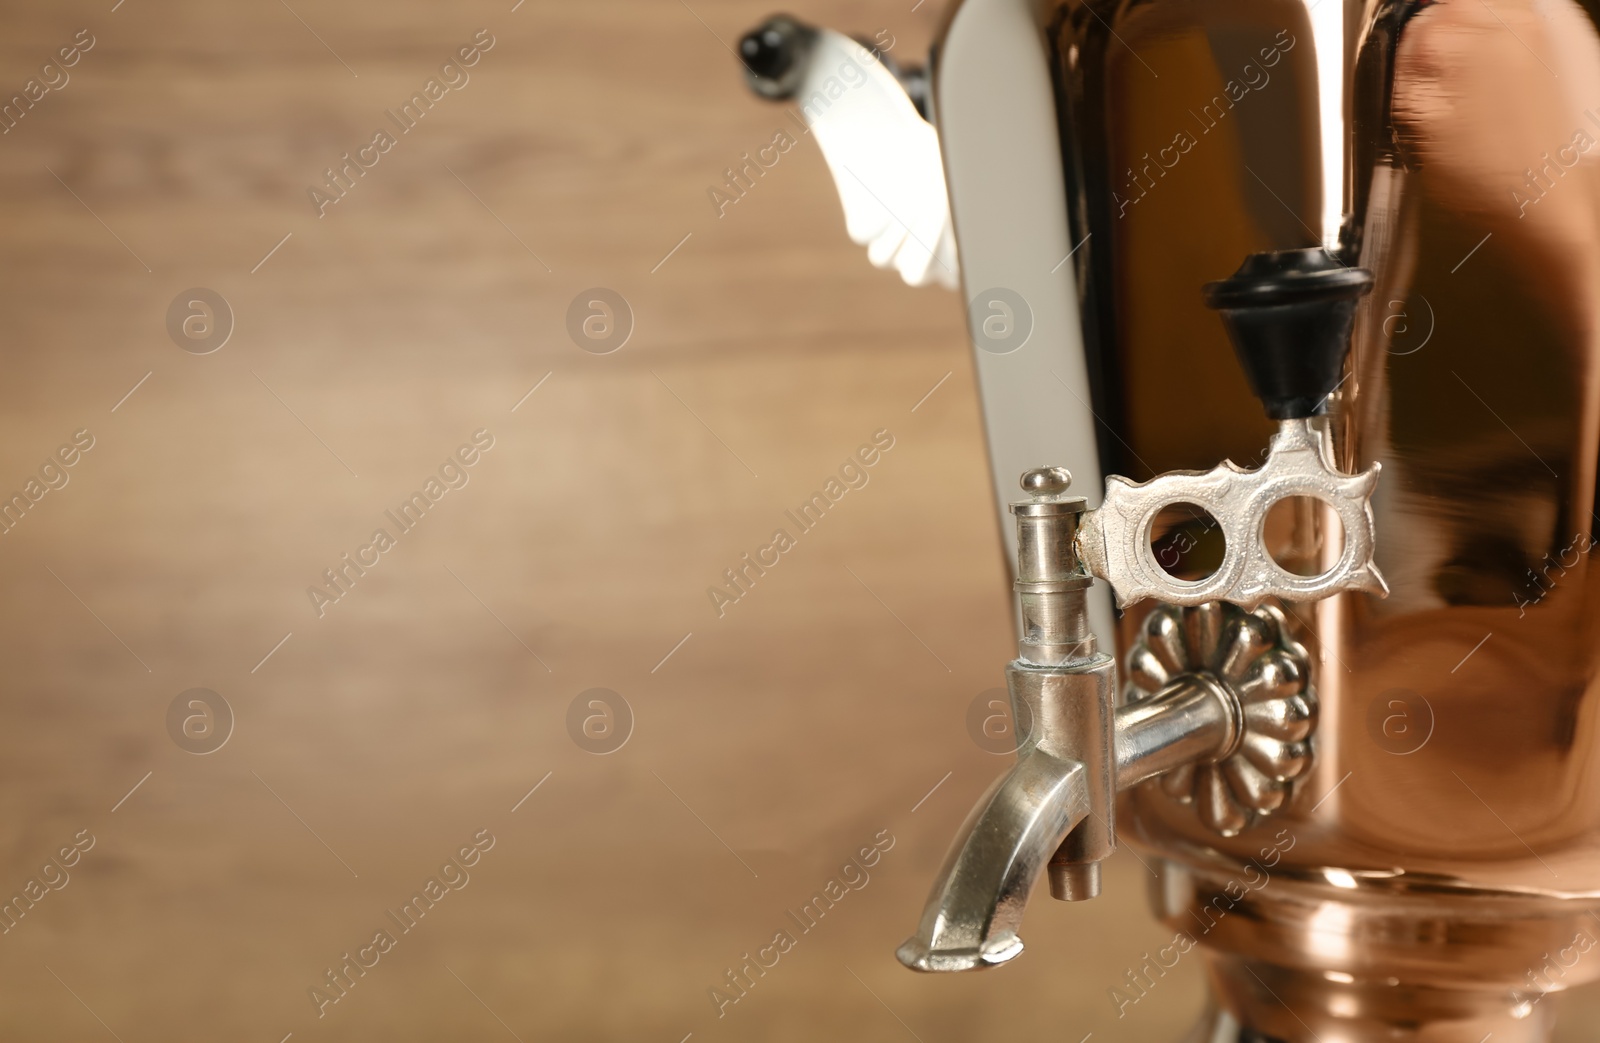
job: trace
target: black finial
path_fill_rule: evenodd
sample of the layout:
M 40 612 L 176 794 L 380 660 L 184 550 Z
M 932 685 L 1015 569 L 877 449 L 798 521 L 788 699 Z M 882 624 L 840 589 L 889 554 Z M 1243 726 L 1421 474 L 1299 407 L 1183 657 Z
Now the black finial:
M 1206 284 L 1203 290 L 1207 306 L 1219 311 L 1249 382 L 1272 420 L 1311 417 L 1322 412 L 1327 398 L 1340 381 L 1358 300 L 1372 288 L 1373 275 L 1365 269 L 1346 267 L 1321 247 L 1251 254 L 1230 279 Z
M 744 36 L 739 42 L 739 56 L 745 68 L 747 80 L 754 92 L 763 97 L 780 100 L 792 97 L 804 75 L 810 50 L 816 36 L 816 30 L 787 15 L 775 15 Z

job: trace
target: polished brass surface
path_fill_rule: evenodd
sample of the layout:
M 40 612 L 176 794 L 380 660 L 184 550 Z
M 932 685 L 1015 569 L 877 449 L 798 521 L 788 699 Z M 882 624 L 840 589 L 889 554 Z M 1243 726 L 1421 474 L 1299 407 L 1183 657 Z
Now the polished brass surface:
M 1593 8 L 1568 0 L 1351 4 L 1331 20 L 1297 3 L 1155 3 L 1050 3 L 1040 16 L 1054 63 L 1076 239 L 1093 233 L 1078 263 L 1106 469 L 1145 476 L 1256 452 L 1265 426 L 1197 292 L 1248 253 L 1324 243 L 1377 276 L 1378 286 L 1358 317 L 1349 372 L 1329 408 L 1337 453 L 1346 470 L 1382 463 L 1376 558 L 1393 597 L 1346 593 L 1295 616 L 1314 657 L 1324 722 L 1314 774 L 1274 822 L 1223 839 L 1149 783 L 1126 801 L 1122 834 L 1179 865 L 1229 878 L 1281 833 L 1294 839 L 1274 871 L 1274 904 L 1204 939 L 1209 950 L 1342 974 L 1385 973 L 1434 988 L 1469 981 L 1514 990 L 1580 912 L 1600 901 L 1600 791 L 1594 788 L 1600 582 L 1593 575 L 1596 437 L 1600 432 L 1600 177 L 1600 42 Z M 1238 998 L 1236 958 L 1213 955 L 1221 1005 L 1278 1038 L 1310 1038 L 1310 1030 Z M 1323 511 L 1292 526 L 1284 554 L 1326 562 L 1335 546 Z M 1188 929 L 1214 893 L 1200 885 L 1183 901 L 1162 902 L 1171 924 Z M 1268 945 L 1294 901 L 1322 921 Z M 1400 1025 L 1412 1001 L 1384 994 L 1371 1024 Z M 1406 942 L 1375 947 L 1368 914 Z M 1343 93 L 1344 113 L 1320 107 L 1319 86 Z M 1487 939 L 1476 950 L 1457 935 L 1458 917 Z M 1139 632 L 1142 612 L 1122 617 L 1123 646 Z M 1566 976 L 1563 986 L 1600 974 L 1592 959 Z M 1333 877 L 1336 897 L 1317 905 L 1301 891 L 1326 891 Z M 1477 1041 L 1489 1014 L 1462 1022 Z M 1215 535 L 1195 525 L 1195 545 Z M 1493 974 L 1477 964 L 1494 951 Z
M 1358 314 L 1348 372 L 1327 406 L 1336 459 L 1347 473 L 1380 463 L 1375 554 L 1392 594 L 1346 593 L 1289 615 L 1312 654 L 1322 719 L 1316 767 L 1272 821 L 1225 839 L 1149 781 L 1123 801 L 1121 834 L 1164 861 L 1161 915 L 1204 943 L 1221 1018 L 1283 1040 L 1545 1038 L 1552 1006 L 1505 1001 L 1513 990 L 1553 991 L 1600 976 L 1600 959 L 1586 958 L 1543 987 L 1528 984 L 1550 952 L 1571 946 L 1600 902 L 1600 789 L 1595 788 L 1600 579 L 1592 571 L 1600 413 L 1600 40 L 1595 5 L 1562 0 L 1330 3 L 1053 0 L 1034 8 L 1052 66 L 1084 337 L 1103 472 L 1143 477 L 1230 460 L 1254 464 L 1269 430 L 1198 290 L 1254 252 L 1321 245 L 1376 274 L 1376 289 Z M 1308 510 L 1262 533 L 1277 561 L 1329 568 L 1341 546 L 1328 511 Z M 1271 885 L 1209 933 L 1195 919 L 1271 852 Z M 1220 534 L 1203 519 L 1164 535 L 1196 572 Z M 1121 617 L 1119 648 L 1136 640 L 1145 610 Z
M 1589 84 L 1600 106 L 1600 46 L 1588 15 L 1575 4 L 1457 4 L 1382 10 L 1363 32 L 1356 89 L 1356 200 L 1365 205 L 1343 231 L 1347 250 L 1379 275 L 1380 288 L 1357 331 L 1351 374 L 1333 406 L 1334 425 L 1345 460 L 1386 466 L 1378 506 L 1378 559 L 1394 590 L 1389 600 L 1346 594 L 1301 619 L 1318 653 L 1327 742 L 1308 803 L 1291 811 L 1301 840 L 1292 862 L 1419 875 L 1438 885 L 1578 897 L 1600 893 L 1599 800 L 1581 781 L 1594 768 L 1592 686 L 1599 655 L 1590 572 L 1597 422 L 1595 312 L 1600 240 L 1593 218 L 1600 194 L 1588 160 L 1519 214 L 1515 191 L 1545 152 L 1595 128 L 1574 92 Z M 1127 274 L 1105 290 L 1112 299 L 1169 292 L 1159 274 L 1175 267 L 1185 288 L 1218 270 L 1200 260 L 1181 266 L 1168 248 L 1144 248 L 1153 210 L 1129 210 L 1126 230 L 1112 226 L 1109 261 Z M 1126 323 L 1101 348 L 1127 356 L 1132 372 L 1116 387 L 1134 410 L 1171 377 L 1142 382 L 1131 362 L 1209 355 L 1211 368 L 1232 377 L 1221 338 L 1148 336 Z M 1247 212 L 1274 183 L 1252 165 L 1253 138 L 1241 102 L 1238 143 L 1208 140 L 1233 176 L 1207 189 L 1215 204 Z M 1433 733 L 1414 751 L 1398 751 L 1369 709 L 1399 692 L 1432 707 Z M 1224 438 L 1236 413 L 1227 403 L 1194 393 L 1162 415 L 1171 438 L 1192 431 Z M 1437 322 L 1431 343 L 1406 350 L 1380 308 L 1397 299 L 1419 320 L 1425 298 Z M 1142 421 L 1123 424 L 1130 452 L 1157 470 L 1181 462 Z M 1197 42 L 1196 31 L 1145 34 L 1137 7 L 1116 30 L 1135 49 Z M 1202 839 L 1189 818 L 1135 799 L 1150 834 Z M 1371 143 L 1384 120 L 1378 66 L 1391 49 L 1394 75 L 1388 148 Z M 1278 246 L 1286 227 L 1265 219 L 1243 223 L 1260 242 Z M 1511 45 L 1496 17 L 1522 25 L 1532 51 Z M 1293 535 L 1303 553 L 1314 551 L 1322 518 Z M 1314 141 L 1297 158 L 1301 172 L 1315 169 Z M 1239 431 L 1227 453 L 1243 452 L 1249 432 Z M 1344 780 L 1313 817 L 1310 804 Z M 1173 291 L 1174 312 L 1195 294 Z M 1161 191 L 1185 192 L 1176 175 Z M 1246 840 L 1224 854 L 1247 855 Z M 1298 210 L 1312 220 L 1312 198 Z

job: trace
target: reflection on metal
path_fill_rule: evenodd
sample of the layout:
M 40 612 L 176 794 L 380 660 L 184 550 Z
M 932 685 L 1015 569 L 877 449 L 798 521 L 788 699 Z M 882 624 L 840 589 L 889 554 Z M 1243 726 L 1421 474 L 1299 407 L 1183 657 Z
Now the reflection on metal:
M 1147 479 L 1253 459 L 1274 431 L 1199 290 L 1249 256 L 1324 247 L 1338 263 L 1371 271 L 1372 295 L 1354 311 L 1349 353 L 1317 426 L 1337 474 L 1383 473 L 1372 499 L 1374 560 L 1391 596 L 1357 588 L 1282 614 L 1289 633 L 1309 649 L 1321 719 L 1314 762 L 1269 819 L 1221 836 L 1197 799 L 1181 805 L 1158 784 L 1131 786 L 1104 818 L 1159 871 L 1155 912 L 1175 930 L 1191 932 L 1208 964 L 1213 1010 L 1194 1038 L 1209 1043 L 1374 1039 L 1548 1041 L 1555 1010 L 1544 994 L 1600 978 L 1600 959 L 1570 959 L 1600 907 L 1600 572 L 1592 567 L 1600 425 L 1600 14 L 1592 2 L 1557 0 L 950 0 L 930 83 L 969 293 L 1006 286 L 1024 297 L 1036 320 L 1030 342 L 1011 354 L 975 351 L 997 487 L 1044 460 L 1067 461 L 1097 495 L 1101 474 Z M 1336 511 L 1305 511 L 1258 534 L 1273 560 L 1329 570 Z M 1086 660 L 1077 634 L 1049 625 L 1053 592 L 1037 591 L 1030 642 L 1052 671 Z M 1087 781 L 1064 786 L 1014 868 L 1032 872 L 1057 828 L 1074 835 L 1072 789 L 1100 813 Z M 1202 760 L 1218 698 L 1191 691 L 1181 726 L 1166 731 L 1174 757 Z M 1127 609 L 1115 626 L 1116 647 L 1129 652 L 1143 639 L 1148 614 L 1172 612 L 1170 590 Z M 1425 743 L 1385 729 L 1398 691 L 1427 712 Z M 1093 874 L 1062 862 L 1061 893 L 1091 893 Z M 1427 317 L 1401 343 L 1394 315 Z M 1003 892 L 1007 922 L 1022 886 L 1012 877 Z M 975 884 L 952 908 L 983 909 Z M 1343 520 L 1347 542 L 1368 530 Z

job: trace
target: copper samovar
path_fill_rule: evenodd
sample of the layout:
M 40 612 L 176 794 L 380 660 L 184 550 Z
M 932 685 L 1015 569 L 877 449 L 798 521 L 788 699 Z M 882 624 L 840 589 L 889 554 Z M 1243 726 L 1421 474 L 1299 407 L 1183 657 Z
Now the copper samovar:
M 1600 978 L 1600 750 L 1595 737 L 1600 584 L 1590 574 L 1600 433 L 1600 13 L 1574 0 L 956 0 L 923 69 L 896 64 L 884 45 L 776 17 L 743 40 L 749 82 L 803 117 L 838 180 L 850 234 L 912 282 L 959 284 L 967 301 L 998 499 L 1010 505 L 1021 640 L 1007 677 L 1019 720 L 1031 722 L 1015 767 L 982 801 L 955 844 L 901 961 L 932 972 L 990 966 L 1018 955 L 1023 907 L 1041 877 L 1059 899 L 1098 895 L 1100 863 L 1121 840 L 1152 856 L 1154 912 L 1206 959 L 1213 1003 L 1195 1041 L 1511 1043 L 1549 1039 L 1559 990 Z

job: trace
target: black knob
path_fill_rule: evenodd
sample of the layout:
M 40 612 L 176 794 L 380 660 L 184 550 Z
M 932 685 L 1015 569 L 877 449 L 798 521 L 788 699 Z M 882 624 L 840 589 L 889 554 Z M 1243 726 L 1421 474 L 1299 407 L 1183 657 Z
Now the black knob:
M 1322 413 L 1328 396 L 1340 382 L 1357 304 L 1373 285 L 1373 275 L 1365 269 L 1347 267 L 1320 247 L 1251 254 L 1231 278 L 1203 286 L 1206 305 L 1219 311 L 1250 385 L 1273 420 L 1310 417 Z
M 739 42 L 739 56 L 745 67 L 747 79 L 752 89 L 760 96 L 777 100 L 793 97 L 804 75 L 812 44 L 816 35 L 815 30 L 787 15 L 775 15 L 744 36 Z

